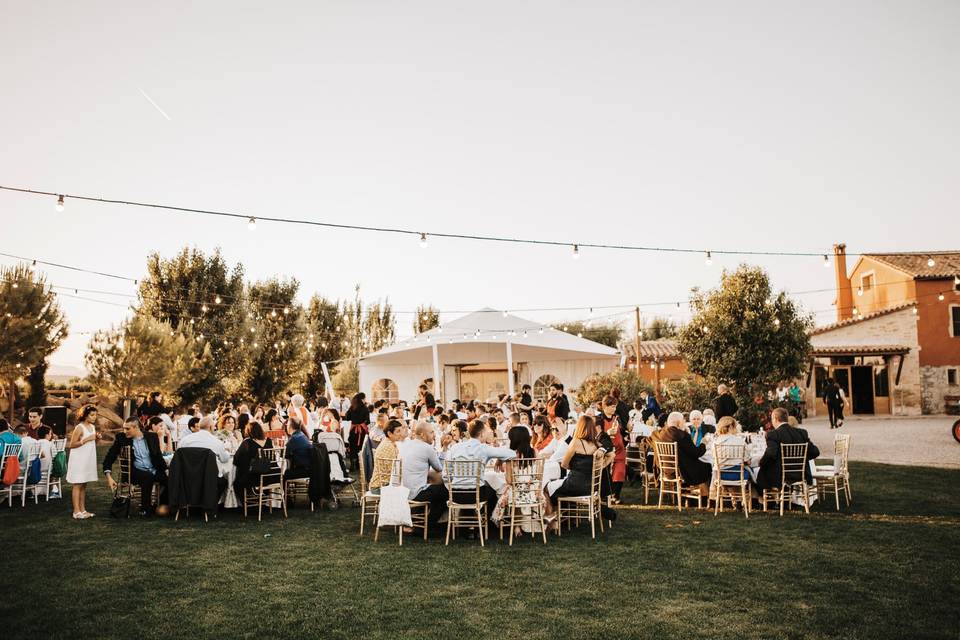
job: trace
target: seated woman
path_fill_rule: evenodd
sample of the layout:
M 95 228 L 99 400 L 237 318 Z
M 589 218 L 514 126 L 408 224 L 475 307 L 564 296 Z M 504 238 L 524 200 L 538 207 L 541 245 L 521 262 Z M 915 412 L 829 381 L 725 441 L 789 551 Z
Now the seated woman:
M 516 452 L 516 459 L 520 461 L 520 469 L 530 469 L 530 459 L 535 458 L 535 452 L 531 444 L 530 433 L 524 425 L 512 427 L 508 432 L 509 448 Z M 505 467 L 505 488 L 492 513 L 491 520 L 498 523 L 504 515 L 504 511 L 509 504 L 511 497 L 511 484 L 513 480 L 513 465 L 508 463 Z M 527 496 L 524 502 L 533 503 L 537 502 L 537 496 Z M 515 528 L 514 535 L 521 536 L 524 532 L 520 526 Z M 530 472 L 527 472 L 527 477 L 530 477 Z M 527 532 L 531 532 L 528 526 Z
M 661 442 L 677 442 L 677 461 L 680 474 L 684 482 L 689 485 L 700 486 L 704 496 L 707 493 L 713 467 L 709 464 L 698 459 L 706 452 L 706 445 L 702 442 L 698 447 L 694 444 L 688 431 L 682 413 L 674 412 L 668 415 L 665 427 L 655 432 L 651 436 L 652 443 Z
M 721 419 L 717 425 L 717 436 L 712 444 L 716 446 L 723 445 L 735 445 L 744 447 L 744 460 L 745 464 L 742 477 L 744 479 L 749 479 L 749 457 L 744 436 L 740 434 L 738 426 L 734 418 L 730 416 L 726 416 Z M 726 467 L 720 471 L 721 480 L 741 480 L 739 470 L 733 467 Z
M 397 443 L 403 440 L 404 436 L 403 422 L 396 419 L 390 419 L 383 428 L 384 438 L 374 452 L 373 470 L 370 480 L 369 491 L 374 494 L 379 494 L 380 488 L 390 483 L 393 469 L 392 462 L 400 457 Z
M 578 421 L 570 443 L 561 462 L 561 467 L 568 471 L 565 477 L 548 483 L 545 490 L 548 501 L 545 505 L 545 513 L 552 522 L 554 509 L 560 497 L 590 495 L 592 488 L 592 475 L 594 455 L 599 448 L 597 441 L 597 424 L 594 417 L 582 414 Z M 605 467 L 612 463 L 615 453 L 611 450 L 603 457 L 602 464 Z
M 716 430 L 714 426 L 704 423 L 703 414 L 698 410 L 692 410 L 689 415 L 690 422 L 689 427 L 689 431 L 694 445 L 699 446 L 703 440 L 704 436 L 709 433 L 714 433 Z
M 234 452 L 242 441 L 242 436 L 236 429 L 237 421 L 231 414 L 225 414 L 218 419 L 218 431 L 216 435 L 224 442 L 226 450 L 230 453 Z
M 234 456 L 234 464 L 236 468 L 234 487 L 238 502 L 242 504 L 244 489 L 258 487 L 262 468 L 258 471 L 253 469 L 254 461 L 260 459 L 260 450 L 274 448 L 271 440 L 265 436 L 264 430 L 259 422 L 254 421 L 247 424 L 249 436 L 240 444 Z
M 324 431 L 329 432 L 339 433 L 341 429 L 341 420 L 339 412 L 335 408 L 327 407 L 321 411 L 320 420 L 320 426 Z
M 541 415 L 535 419 L 533 427 L 534 431 L 533 446 L 537 457 L 546 459 L 550 457 L 556 449 L 557 445 L 557 437 L 555 431 L 550 425 L 546 417 Z

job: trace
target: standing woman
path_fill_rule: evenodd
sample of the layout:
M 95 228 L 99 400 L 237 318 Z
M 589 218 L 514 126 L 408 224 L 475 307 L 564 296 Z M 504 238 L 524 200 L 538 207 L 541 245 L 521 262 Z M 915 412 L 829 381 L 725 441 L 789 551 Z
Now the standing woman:
M 361 392 L 353 396 L 349 409 L 344 416 L 344 420 L 351 421 L 351 426 L 347 444 L 353 470 L 359 469 L 359 455 L 364 440 L 368 433 L 369 417 L 369 411 L 365 402 L 365 394 Z
M 67 482 L 72 483 L 72 495 L 73 519 L 86 519 L 96 515 L 85 510 L 85 497 L 86 483 L 98 481 L 96 465 L 96 443 L 101 437 L 96 428 L 97 410 L 94 405 L 88 404 L 81 409 L 78 422 L 66 446 L 72 450 L 69 457 L 66 478 Z

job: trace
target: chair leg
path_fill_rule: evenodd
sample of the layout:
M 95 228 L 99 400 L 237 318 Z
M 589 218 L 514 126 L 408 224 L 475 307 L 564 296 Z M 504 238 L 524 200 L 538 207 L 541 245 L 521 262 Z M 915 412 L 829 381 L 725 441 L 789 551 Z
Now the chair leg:
M 663 501 L 664 489 L 665 489 L 663 479 L 661 478 L 659 495 L 658 504 L 658 509 L 663 507 L 662 506 Z
M 840 489 L 839 484 L 839 479 L 835 476 L 833 480 L 833 485 L 835 497 L 836 509 L 838 512 L 840 509 L 839 493 Z
M 810 513 L 809 502 L 809 495 L 808 486 L 805 480 L 802 481 L 803 486 L 804 506 L 805 513 L 808 514 Z
M 781 487 L 779 499 L 779 505 L 780 515 L 782 518 L 784 511 L 784 498 L 786 494 L 784 488 L 785 487 Z
M 429 511 L 429 504 L 425 508 L 423 524 L 423 538 L 426 543 L 428 536 Z

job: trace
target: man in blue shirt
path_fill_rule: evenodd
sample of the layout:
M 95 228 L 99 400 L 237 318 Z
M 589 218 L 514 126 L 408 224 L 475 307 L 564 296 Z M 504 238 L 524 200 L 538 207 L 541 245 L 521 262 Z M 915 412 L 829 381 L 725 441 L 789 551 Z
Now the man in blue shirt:
M 141 504 L 140 515 L 145 516 L 151 515 L 155 507 L 152 503 L 153 486 L 158 483 L 161 487 L 157 502 L 164 505 L 167 501 L 166 491 L 167 485 L 167 464 L 162 454 L 158 435 L 153 432 L 143 433 L 138 420 L 135 416 L 130 416 L 123 425 L 123 433 L 118 435 L 104 458 L 103 471 L 111 489 L 115 491 L 117 484 L 112 475 L 112 466 L 124 448 L 129 448 L 132 461 L 129 478 L 125 478 L 126 470 L 121 470 L 121 478 L 139 486 Z
M 490 459 L 495 459 L 501 461 L 515 459 L 516 452 L 508 448 L 496 447 L 489 444 L 493 439 L 493 432 L 484 420 L 475 420 L 470 424 L 468 432 L 470 437 L 450 447 L 445 458 L 446 461 L 462 460 L 466 461 L 473 460 L 480 461 L 484 467 Z M 459 503 L 473 502 L 470 493 L 459 493 L 459 490 L 470 489 L 474 486 L 468 478 L 457 478 L 452 482 L 453 500 Z M 480 487 L 480 498 L 487 503 L 487 517 L 492 514 L 498 499 L 497 492 L 484 481 Z
M 286 446 L 285 455 L 290 465 L 283 475 L 288 479 L 309 477 L 313 450 L 313 446 L 303 430 L 297 416 L 289 417 L 286 427 L 289 436 Z

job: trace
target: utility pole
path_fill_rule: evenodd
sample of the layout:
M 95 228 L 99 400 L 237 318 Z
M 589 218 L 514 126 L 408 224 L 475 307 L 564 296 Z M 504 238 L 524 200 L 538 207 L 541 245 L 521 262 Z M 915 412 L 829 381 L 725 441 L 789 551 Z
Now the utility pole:
M 635 332 L 635 348 L 636 370 L 639 377 L 641 364 L 640 357 L 640 346 L 642 329 L 641 326 L 641 320 L 639 306 L 635 307 L 636 334 Z

